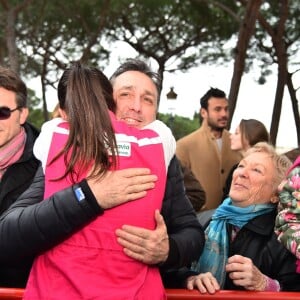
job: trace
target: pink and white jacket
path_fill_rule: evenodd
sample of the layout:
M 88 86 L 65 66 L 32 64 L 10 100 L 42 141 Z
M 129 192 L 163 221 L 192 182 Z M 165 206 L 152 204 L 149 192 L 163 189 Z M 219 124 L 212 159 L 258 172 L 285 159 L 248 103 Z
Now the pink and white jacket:
M 116 240 L 115 230 L 126 224 L 151 229 L 155 229 L 154 211 L 161 208 L 165 188 L 166 176 L 168 165 L 175 152 L 176 142 L 169 128 L 159 121 L 152 122 L 146 129 L 139 130 L 129 127 L 124 123 L 116 120 L 111 112 L 111 118 L 115 133 L 118 147 L 118 169 L 137 167 L 146 167 L 159 177 L 154 189 L 148 191 L 146 197 L 106 210 L 101 216 L 60 244 L 36 258 L 30 274 L 25 293 L 24 299 L 144 299 L 166 299 L 158 268 L 141 263 L 125 255 L 122 248 Z M 47 165 L 66 143 L 69 130 L 68 123 L 60 119 L 54 119 L 44 124 L 40 135 L 35 144 L 34 153 L 41 160 L 45 173 L 45 199 L 55 192 L 72 185 L 71 178 L 56 181 L 51 180 L 59 177 L 64 173 L 65 167 L 63 156 L 51 164 Z M 79 181 L 86 177 L 86 173 L 80 175 Z

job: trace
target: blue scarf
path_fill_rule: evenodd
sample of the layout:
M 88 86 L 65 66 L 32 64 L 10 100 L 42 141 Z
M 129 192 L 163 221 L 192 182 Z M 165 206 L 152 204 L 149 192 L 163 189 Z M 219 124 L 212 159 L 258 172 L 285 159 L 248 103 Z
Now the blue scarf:
M 205 231 L 206 236 L 206 240 L 203 252 L 200 257 L 197 264 L 192 267 L 193 270 L 199 273 L 211 272 L 216 278 L 222 289 L 224 285 L 226 275 L 225 268 L 228 256 L 229 238 L 227 232 L 227 224 L 231 224 L 239 228 L 241 228 L 252 219 L 258 216 L 270 212 L 276 208 L 273 204 L 265 204 L 253 205 L 243 208 L 232 205 L 231 199 L 227 198 L 223 202 L 216 210 L 209 225 Z

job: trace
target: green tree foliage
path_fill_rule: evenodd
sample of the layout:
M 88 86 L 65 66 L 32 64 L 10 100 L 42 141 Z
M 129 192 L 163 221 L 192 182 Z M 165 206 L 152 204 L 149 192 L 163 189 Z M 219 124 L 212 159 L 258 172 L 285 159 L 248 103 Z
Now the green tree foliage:
M 0 61 L 5 62 L 9 65 L 18 65 L 13 69 L 21 71 L 23 77 L 28 78 L 39 77 L 41 83 L 44 119 L 48 120 L 48 112 L 46 98 L 47 86 L 55 86 L 62 69 L 72 61 L 76 60 L 89 61 L 89 63 L 96 64 L 100 67 L 104 66 L 108 60 L 108 51 L 102 45 L 101 40 L 103 36 L 102 32 L 105 27 L 110 7 L 109 0 L 98 1 L 94 0 L 68 0 L 64 1 L 52 0 L 34 0 L 14 1 L 4 0 L 0 2 L 0 21 L 3 26 L 0 29 L 0 41 L 4 43 L 0 47 Z M 17 48 L 18 56 L 18 60 L 10 58 L 15 56 L 15 48 Z M 3 45 L 9 45 L 4 48 Z
M 27 104 L 27 105 L 29 109 L 29 115 L 27 120 L 32 124 L 39 129 L 40 129 L 45 120 L 44 120 L 42 108 L 41 110 L 40 105 L 40 99 L 36 96 L 35 91 L 28 89 Z
M 298 140 L 300 142 L 299 115 L 296 91 L 298 90 L 294 76 L 298 71 L 299 61 L 299 5 L 297 0 L 270 0 L 262 1 L 256 24 L 255 33 L 251 38 L 244 33 L 250 43 L 250 48 L 243 47 L 243 40 L 234 48 L 224 47 L 229 40 L 239 39 L 238 29 L 243 27 L 241 20 L 246 22 L 247 4 L 260 1 L 251 0 L 120 0 L 0 0 L 0 63 L 10 65 L 21 73 L 22 77 L 29 79 L 39 78 L 42 89 L 42 103 L 43 119 L 48 120 L 48 112 L 46 98 L 47 86 L 55 87 L 62 70 L 72 61 L 80 59 L 86 62 L 102 67 L 109 63 L 110 47 L 115 41 L 123 41 L 132 46 L 141 57 L 154 59 L 158 65 L 159 73 L 163 76 L 165 71 L 187 70 L 202 63 L 220 64 L 232 60 L 237 51 L 244 51 L 237 69 L 243 71 L 238 74 L 240 79 L 243 72 L 249 71 L 253 62 L 260 62 L 262 71 L 258 82 L 264 83 L 274 63 L 278 65 L 278 84 L 275 93 L 275 105 L 273 111 L 271 131 L 273 142 L 276 138 L 284 86 L 287 85 L 291 97 L 298 134 Z M 239 83 L 237 79 L 232 85 L 237 91 Z M 248 21 L 253 23 L 255 16 L 249 16 Z
M 199 118 L 199 114 L 195 113 L 193 119 L 176 115 L 174 116 L 170 114 L 165 114 L 159 113 L 157 117 L 157 118 L 163 122 L 171 129 L 176 140 L 180 139 L 181 137 L 185 136 L 199 128 L 200 124 Z
M 57 81 L 62 69 L 72 61 L 77 60 L 88 61 L 101 67 L 108 58 L 108 51 L 103 48 L 101 42 L 102 32 L 105 26 L 108 12 L 107 0 L 99 1 L 61 1 L 55 0 L 45 1 L 36 1 L 29 8 L 20 18 L 19 36 L 24 38 L 19 39 L 19 46 L 23 51 L 23 72 L 29 72 L 31 77 L 35 74 L 41 78 L 43 106 L 46 121 L 48 118 L 46 100 L 46 90 L 47 85 L 54 86 Z
M 221 9 L 210 4 L 210 1 L 206 1 L 154 0 L 136 1 L 128 0 L 118 0 L 119 5 L 114 6 L 116 10 L 107 35 L 111 41 L 117 40 L 121 40 L 126 42 L 130 45 L 142 56 L 149 58 L 153 58 L 159 65 L 158 71 L 163 79 L 163 71 L 173 71 L 176 69 L 183 71 L 197 65 L 202 61 L 206 61 L 217 51 L 221 52 L 223 48 L 222 45 L 230 39 L 232 35 L 236 32 L 238 24 L 232 21 L 228 14 Z M 229 3 L 236 9 L 235 1 L 224 1 Z
M 21 1 L 15 0 L 2 0 L 0 3 L 0 56 L 1 54 L 0 60 L 1 64 L 8 65 L 13 71 L 19 72 L 20 65 L 19 60 L 20 53 L 19 53 L 17 45 L 18 35 L 17 31 L 18 23 L 18 18 L 31 4 L 32 0 L 25 0 Z

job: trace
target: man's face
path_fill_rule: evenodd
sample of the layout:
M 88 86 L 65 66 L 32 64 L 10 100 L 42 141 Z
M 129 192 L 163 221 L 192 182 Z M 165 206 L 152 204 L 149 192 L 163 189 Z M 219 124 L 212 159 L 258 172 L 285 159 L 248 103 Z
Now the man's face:
M 209 126 L 213 129 L 211 130 L 221 131 L 227 127 L 228 120 L 229 114 L 228 105 L 228 101 L 224 98 L 215 98 L 213 97 L 208 100 L 208 107 L 207 112 L 205 109 L 201 109 L 201 114 L 203 119 L 207 121 L 208 126 Z
M 28 115 L 28 108 L 21 108 L 20 110 L 16 110 L 12 112 L 9 118 L 2 120 L 0 118 L 0 149 L 5 147 L 20 131 L 21 125 L 24 124 Z M 10 109 L 14 109 L 17 107 L 16 100 L 16 96 L 15 92 L 7 90 L 4 88 L 0 87 L 0 107 L 7 107 Z
M 133 127 L 142 128 L 155 120 L 157 111 L 158 101 L 158 94 L 156 86 L 148 76 L 138 71 L 127 71 L 118 76 L 113 83 L 113 96 L 117 106 L 116 113 L 117 119 L 125 121 L 128 125 Z

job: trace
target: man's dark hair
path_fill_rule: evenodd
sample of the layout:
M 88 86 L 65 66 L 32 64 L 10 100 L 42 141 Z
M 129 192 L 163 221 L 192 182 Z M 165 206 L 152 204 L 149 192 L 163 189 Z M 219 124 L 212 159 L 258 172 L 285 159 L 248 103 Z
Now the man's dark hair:
M 144 61 L 137 59 L 128 59 L 123 63 L 122 63 L 112 75 L 110 78 L 111 83 L 114 84 L 114 80 L 119 76 L 124 73 L 128 71 L 137 71 L 142 73 L 149 77 L 153 82 L 155 85 L 157 89 L 158 94 L 158 98 L 157 100 L 159 105 L 159 97 L 161 90 L 161 84 L 162 86 L 161 78 L 157 72 L 152 71 L 150 67 Z
M 16 94 L 16 103 L 18 107 L 26 107 L 27 105 L 27 89 L 25 84 L 18 74 L 11 69 L 1 66 L 0 67 L 0 87 L 13 92 Z
M 206 110 L 208 109 L 208 103 L 209 99 L 213 97 L 216 98 L 226 98 L 226 96 L 225 92 L 217 88 L 210 88 L 200 100 L 201 109 L 202 108 Z

